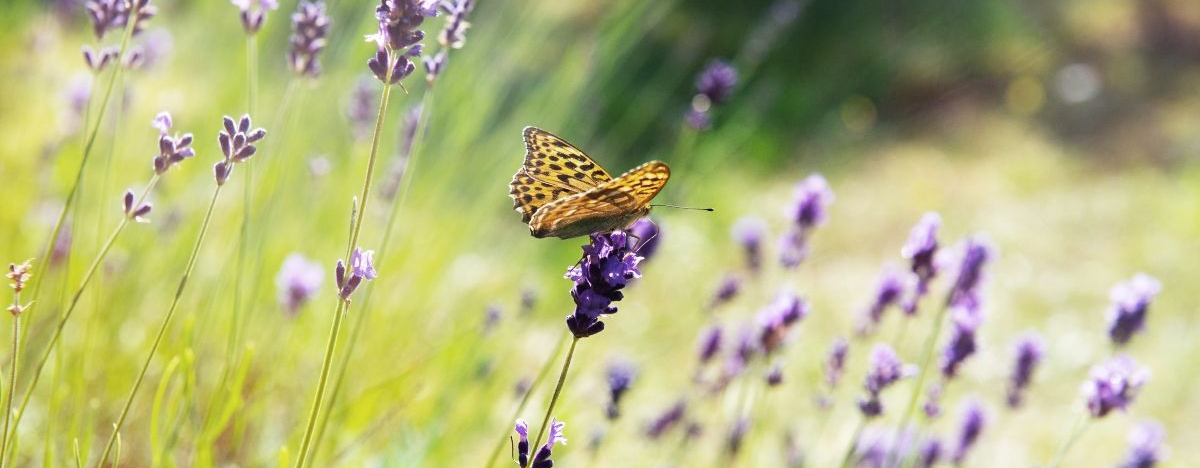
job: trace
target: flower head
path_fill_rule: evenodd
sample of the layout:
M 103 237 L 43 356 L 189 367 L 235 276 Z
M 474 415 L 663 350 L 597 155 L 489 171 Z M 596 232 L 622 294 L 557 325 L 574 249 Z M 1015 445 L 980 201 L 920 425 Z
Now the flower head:
M 157 174 L 161 174 L 168 170 L 171 166 L 195 155 L 194 149 L 190 147 L 194 136 L 190 133 L 186 133 L 181 136 L 177 134 L 173 136 L 168 134 L 173 124 L 172 116 L 168 112 L 164 111 L 159 113 L 151 123 L 160 132 L 158 144 L 158 154 L 153 159 L 153 168 Z
M 759 347 L 769 354 L 777 349 L 786 342 L 788 333 L 794 324 L 808 315 L 809 309 L 807 303 L 793 293 L 783 292 L 768 306 L 759 312 L 757 319 L 759 327 Z
M 697 76 L 695 84 L 698 95 L 702 95 L 713 105 L 721 105 L 728 99 L 737 83 L 738 79 L 737 70 L 726 61 L 719 59 L 711 60 L 704 70 Z
M 289 315 L 295 315 L 306 302 L 320 290 L 324 277 L 323 268 L 318 264 L 309 260 L 299 253 L 291 253 L 284 261 L 276 277 L 276 284 L 279 300 Z
M 706 330 L 701 336 L 697 347 L 700 364 L 704 364 L 708 362 L 720 352 L 722 343 L 722 328 L 718 325 L 713 325 Z
M 357 81 L 349 96 L 346 108 L 346 116 L 350 122 L 354 137 L 359 140 L 369 137 L 373 128 L 377 103 L 375 96 L 376 86 L 375 82 L 368 77 L 364 76 Z
M 386 84 L 397 84 L 416 69 L 411 59 L 421 56 L 421 49 L 419 42 L 425 37 L 420 27 L 425 17 L 436 15 L 437 10 L 418 0 L 382 0 L 376 10 L 376 18 L 378 22 L 378 30 L 376 34 L 367 36 L 367 40 L 376 43 L 378 47 L 376 55 L 367 62 L 374 75 Z
M 879 324 L 887 308 L 899 302 L 906 286 L 906 278 L 900 270 L 894 264 L 888 264 L 883 268 L 877 281 L 872 301 L 865 311 L 859 329 L 860 334 L 866 335 L 875 329 Z
M 710 303 L 710 308 L 715 308 L 730 301 L 737 296 L 741 288 L 742 279 L 739 275 L 732 273 L 728 273 L 723 278 L 719 284 Z
M 885 344 L 876 344 L 870 355 L 870 367 L 864 381 L 864 387 L 867 393 L 867 397 L 859 400 L 859 407 L 865 417 L 871 418 L 881 415 L 883 411 L 882 403 L 879 397 L 882 391 L 896 382 L 912 374 L 912 370 L 903 364 L 892 348 Z
M 258 32 L 264 23 L 266 11 L 278 9 L 278 4 L 277 0 L 231 0 L 232 4 L 239 9 L 241 22 L 246 33 L 252 35 Z
M 600 320 L 601 315 L 613 314 L 618 310 L 613 304 L 623 298 L 621 290 L 632 280 L 642 276 L 637 264 L 643 259 L 630 250 L 626 234 L 622 231 L 591 234 L 589 244 L 582 247 L 584 255 L 578 264 L 569 268 L 565 276 L 575 283 L 570 293 L 576 305 L 574 312 L 567 319 L 567 325 L 577 339 L 593 335 L 603 330 L 604 324 Z
M 1033 332 L 1027 332 L 1017 339 L 1014 346 L 1015 361 L 1009 384 L 1006 401 L 1009 407 L 1016 408 L 1021 405 L 1025 388 L 1031 383 L 1034 370 L 1041 360 L 1045 350 L 1044 340 L 1037 334 Z
M 609 386 L 610 398 L 606 413 L 608 419 L 616 419 L 619 415 L 619 402 L 632 383 L 636 375 L 637 371 L 636 367 L 630 363 L 622 361 L 611 363 L 607 372 L 607 379 Z
M 292 16 L 292 24 L 293 32 L 289 40 L 290 47 L 287 56 L 288 63 L 293 72 L 300 76 L 314 78 L 320 74 L 320 65 L 317 58 L 318 53 L 325 47 L 330 21 L 327 15 L 324 2 L 301 1 L 298 5 L 297 10 Z
M 961 464 L 965 459 L 970 450 L 976 443 L 984 428 L 987 418 L 983 408 L 979 402 L 974 400 L 968 400 L 964 405 L 962 412 L 963 415 L 957 442 L 952 457 L 953 461 L 957 465 Z
M 1125 345 L 1133 336 L 1144 328 L 1147 312 L 1152 301 L 1161 290 L 1161 284 L 1154 278 L 1143 273 L 1139 273 L 1131 279 L 1114 286 L 1110 294 L 1112 304 L 1108 314 L 1110 323 L 1109 328 L 1109 336 L 1116 345 Z
M 93 31 L 97 39 L 102 39 L 109 31 L 126 27 L 131 17 L 135 20 L 132 33 L 137 36 L 144 28 L 145 22 L 156 14 L 156 8 L 150 4 L 150 0 L 88 0 L 84 5 L 87 15 L 92 24 Z
M 964 240 L 963 252 L 958 271 L 958 275 L 950 292 L 949 301 L 950 306 L 960 306 L 975 307 L 981 299 L 979 290 L 984 278 L 984 268 L 994 255 L 993 249 L 987 241 L 978 237 L 971 237 Z
M 261 128 L 253 129 L 250 117 L 247 113 L 237 121 L 227 115 L 223 119 L 223 129 L 218 136 L 218 142 L 225 158 L 214 166 L 214 175 L 219 186 L 223 185 L 233 171 L 234 164 L 242 162 L 253 156 L 257 150 L 255 143 L 266 136 L 266 130 Z
M 530 451 L 528 435 L 528 424 L 526 420 L 522 419 L 517 419 L 514 428 L 519 437 L 519 440 L 517 445 L 518 459 L 519 466 L 522 468 L 528 467 L 529 463 L 529 453 Z
M 373 280 L 377 275 L 373 262 L 374 250 L 368 250 L 364 251 L 357 246 L 351 254 L 349 277 L 347 278 L 347 272 L 342 260 L 338 260 L 335 270 L 335 275 L 339 292 L 339 297 L 348 302 L 352 293 L 357 289 L 363 280 Z
M 465 33 L 471 24 L 466 20 L 467 15 L 473 10 L 475 4 L 475 0 L 443 0 L 440 4 L 440 8 L 447 16 L 446 23 L 438 37 L 439 43 L 444 47 L 454 49 L 458 49 L 462 48 L 465 42 Z
M 834 340 L 829 352 L 825 364 L 825 382 L 831 390 L 836 389 L 844 371 L 846 359 L 849 348 L 849 342 L 843 338 L 839 337 Z
M 1129 451 L 1126 460 L 1117 468 L 1153 468 L 1162 457 L 1162 445 L 1165 438 L 1165 432 L 1161 424 L 1148 420 L 1135 425 L 1128 435 Z
M 651 439 L 657 439 L 681 422 L 686 412 L 687 405 L 686 401 L 682 399 L 678 401 L 662 414 L 653 420 L 646 431 L 646 435 Z
M 84 45 L 82 51 L 85 63 L 91 71 L 97 73 L 104 70 L 110 63 L 114 63 L 120 54 L 119 49 L 112 47 L 106 47 L 95 50 L 91 47 Z
M 919 448 L 917 463 L 918 468 L 933 468 L 942 459 L 943 453 L 942 441 L 935 437 L 931 437 L 922 443 Z
M 732 232 L 734 239 L 741 245 L 746 256 L 746 262 L 749 269 L 756 272 L 761 267 L 762 253 L 762 241 L 766 234 L 766 224 L 762 219 L 755 217 L 743 217 L 736 222 L 733 227 Z
M 953 378 L 957 373 L 959 367 L 965 360 L 976 352 L 978 346 L 976 337 L 976 333 L 983 320 L 983 315 L 977 303 L 971 302 L 966 304 L 951 306 L 950 312 L 953 328 L 949 340 L 944 348 L 940 365 L 941 372 L 945 378 Z
M 780 260 L 784 267 L 791 268 L 797 267 L 807 256 L 808 250 L 808 238 L 814 228 L 821 225 L 825 222 L 829 205 L 834 201 L 834 195 L 824 177 L 819 174 L 815 173 L 808 176 L 795 187 L 792 205 L 789 209 L 789 214 L 795 225 L 780 239 Z
M 1123 410 L 1132 403 L 1140 389 L 1149 378 L 1149 371 L 1139 365 L 1131 358 L 1126 355 L 1120 355 L 1092 368 L 1090 381 L 1085 382 L 1081 390 L 1086 400 L 1088 410 L 1094 418 L 1100 418 L 1105 416 L 1114 409 Z

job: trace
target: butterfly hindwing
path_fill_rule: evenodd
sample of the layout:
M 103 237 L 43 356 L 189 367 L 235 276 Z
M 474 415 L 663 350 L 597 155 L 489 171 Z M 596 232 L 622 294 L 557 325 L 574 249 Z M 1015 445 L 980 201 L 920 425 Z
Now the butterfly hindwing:
M 536 211 L 528 223 L 535 236 L 542 237 L 548 236 L 569 237 L 607 230 L 622 229 L 629 223 L 645 215 L 649 210 L 649 203 L 663 187 L 669 178 L 670 172 L 666 164 L 654 161 L 642 165 L 612 180 L 583 193 L 573 195 L 544 205 Z

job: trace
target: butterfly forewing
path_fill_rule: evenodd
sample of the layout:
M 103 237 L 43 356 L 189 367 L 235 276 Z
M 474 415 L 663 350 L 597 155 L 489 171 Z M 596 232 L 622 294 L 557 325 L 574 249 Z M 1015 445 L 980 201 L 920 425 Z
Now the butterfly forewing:
M 535 127 L 526 127 L 523 133 L 526 153 L 522 168 L 515 174 L 510 185 L 510 196 L 514 201 L 514 209 L 522 213 L 522 222 L 529 222 L 533 214 L 543 206 L 555 200 L 587 191 L 613 179 L 608 173 L 582 151 L 559 137 Z

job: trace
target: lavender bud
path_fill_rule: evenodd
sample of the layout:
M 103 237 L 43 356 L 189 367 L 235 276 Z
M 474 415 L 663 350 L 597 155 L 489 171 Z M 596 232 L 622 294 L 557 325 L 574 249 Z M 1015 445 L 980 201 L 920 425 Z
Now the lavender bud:
M 830 390 L 836 389 L 843 373 L 849 348 L 849 343 L 843 338 L 839 337 L 834 340 L 826 360 L 825 371 L 825 381 Z
M 904 365 L 891 347 L 885 344 L 876 344 L 871 353 L 868 373 L 864 380 L 864 387 L 867 392 L 867 397 L 859 400 L 859 407 L 865 418 L 872 418 L 883 414 L 882 402 L 879 398 L 882 391 L 896 382 L 912 374 L 912 369 Z
M 218 185 L 224 185 L 232 169 L 232 165 L 223 160 L 214 165 L 214 173 L 215 179 Z
M 326 46 L 326 37 L 330 24 L 324 2 L 319 1 L 313 2 L 301 1 L 292 17 L 292 23 L 293 33 L 289 39 L 290 48 L 287 54 L 287 61 L 293 72 L 302 77 L 316 78 L 320 73 L 320 65 L 316 55 Z
M 1147 312 L 1153 299 L 1161 290 L 1161 284 L 1154 278 L 1143 273 L 1139 273 L 1128 281 L 1120 283 L 1113 287 L 1110 294 L 1112 304 L 1108 314 L 1110 323 L 1109 328 L 1109 336 L 1117 346 L 1126 345 L 1133 335 L 1141 331 L 1144 327 Z
M 142 205 L 133 212 L 132 217 L 135 222 L 149 222 L 144 217 L 149 214 L 152 209 L 152 205 L 148 203 Z
M 1165 438 L 1165 432 L 1161 424 L 1154 421 L 1143 421 L 1135 426 L 1128 435 L 1129 451 L 1127 458 L 1118 468 L 1153 468 L 1162 457 L 1162 445 Z
M 951 458 L 956 465 L 962 464 L 970 450 L 976 443 L 983 430 L 986 423 L 986 415 L 981 405 L 977 401 L 969 400 L 964 404 L 963 415 L 958 440 Z
M 279 301 L 289 316 L 295 316 L 301 307 L 320 290 L 324 273 L 322 267 L 318 264 L 309 260 L 299 253 L 292 253 L 284 261 L 276 277 L 276 283 Z M 344 271 L 344 267 L 339 263 L 339 267 Z
M 710 308 L 715 308 L 734 299 L 740 290 L 741 284 L 741 277 L 736 274 L 730 273 L 725 275 L 718 287 L 710 304 Z
M 910 270 L 917 276 L 917 283 L 913 294 L 904 302 L 903 309 L 910 316 L 915 314 L 918 303 L 928 292 L 930 284 L 938 272 L 936 267 L 935 258 L 939 245 L 936 235 L 941 223 L 941 218 L 937 213 L 929 212 L 924 214 L 918 223 L 913 227 L 907 240 L 901 251 L 903 257 L 910 260 Z
M 746 256 L 747 267 L 752 271 L 758 271 L 761 265 L 762 251 L 762 241 L 766 233 L 766 223 L 759 218 L 753 217 L 743 217 L 737 221 L 733 228 L 733 236 L 737 242 L 741 245 Z
M 1009 407 L 1016 408 L 1021 405 L 1024 391 L 1031 383 L 1034 370 L 1042 358 L 1045 348 L 1044 340 L 1034 332 L 1028 332 L 1017 339 L 1014 347 L 1016 356 L 1013 371 L 1010 378 L 1007 396 L 1007 403 Z
M 133 206 L 135 196 L 132 190 L 128 190 L 124 193 L 123 200 L 123 212 L 127 214 L 129 213 Z
M 707 329 L 701 337 L 698 347 L 699 360 L 701 364 L 706 364 L 720 352 L 722 341 L 722 328 L 716 324 Z
M 655 440 L 659 438 L 666 432 L 680 423 L 685 415 L 687 405 L 685 400 L 679 400 L 664 413 L 652 421 L 647 430 L 646 434 L 648 438 Z
M 1140 389 L 1149 380 L 1149 371 L 1139 365 L 1131 358 L 1126 355 L 1118 355 L 1113 358 L 1092 368 L 1091 377 L 1083 386 L 1081 391 L 1085 397 L 1088 409 L 1092 416 L 1096 418 L 1102 418 L 1114 409 L 1123 410 L 1132 403 Z
M 620 361 L 611 364 L 608 369 L 607 375 L 610 397 L 606 412 L 608 419 L 613 420 L 619 417 L 619 404 L 621 399 L 628 390 L 636 375 L 636 369 L 631 363 Z

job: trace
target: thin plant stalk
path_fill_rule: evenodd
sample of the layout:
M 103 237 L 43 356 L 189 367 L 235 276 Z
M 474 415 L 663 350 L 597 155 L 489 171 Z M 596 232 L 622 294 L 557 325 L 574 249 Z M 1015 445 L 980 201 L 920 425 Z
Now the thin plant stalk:
M 945 321 L 945 316 L 949 307 L 949 300 L 938 309 L 926 340 L 916 382 L 911 392 L 907 406 L 895 431 L 895 435 L 898 440 L 901 433 L 911 420 L 917 406 L 919 398 L 922 393 L 929 374 L 929 370 L 935 353 L 936 345 Z M 887 456 L 887 462 L 883 465 L 888 468 L 897 462 L 896 455 L 894 451 Z
M 214 190 L 211 200 L 204 218 L 195 244 L 191 253 L 178 287 L 149 352 L 131 389 L 117 420 L 114 424 L 113 431 L 97 464 L 97 468 L 103 468 L 119 436 L 120 431 L 148 370 L 177 309 L 181 298 L 197 260 L 215 208 L 216 203 L 223 185 L 218 184 Z
M 357 244 L 368 203 L 386 112 L 391 90 L 390 85 L 394 59 L 390 57 L 397 52 L 391 51 L 389 55 L 388 66 L 383 88 L 365 177 L 359 203 L 356 208 L 353 225 L 348 241 L 345 259 L 349 259 L 353 247 Z M 333 355 L 344 315 L 346 300 L 339 300 L 327 345 L 327 350 L 323 361 L 321 373 L 306 429 L 297 455 L 296 468 L 303 468 L 311 445 L 316 424 L 326 388 L 328 375 L 331 367 Z
M 861 436 L 866 424 L 866 418 L 860 417 L 855 429 L 848 443 L 841 462 L 839 466 L 842 468 L 846 468 L 850 467 L 857 443 Z
M 10 365 L 9 389 L 7 393 L 4 412 L 4 428 L 3 437 L 0 437 L 0 468 L 6 465 L 6 451 L 14 397 L 15 393 L 20 359 L 21 341 L 20 342 L 21 334 L 20 313 L 13 314 L 12 347 L 12 359 Z M 20 308 L 19 291 L 14 294 L 14 306 Z
M 351 325 L 350 337 L 339 363 L 339 370 L 334 380 L 330 396 L 330 405 L 338 400 L 348 368 L 358 342 L 371 300 L 374 295 L 374 288 L 367 291 L 360 308 Z M 405 183 L 412 168 L 411 164 L 423 142 L 423 135 L 427 127 L 429 110 L 432 103 L 432 90 L 428 90 L 424 94 L 413 142 L 404 167 L 400 183 L 401 187 L 407 187 Z M 378 258 L 385 258 L 399 213 L 402 200 L 399 196 L 392 201 L 391 209 L 386 225 L 383 238 L 378 250 Z M 322 416 L 317 428 L 313 444 L 319 448 L 332 411 L 328 411 Z
M 105 243 L 100 249 L 84 274 L 79 285 L 72 295 L 68 306 L 61 315 L 49 342 L 34 368 L 29 385 L 24 394 L 13 425 L 13 432 L 18 427 L 40 379 L 43 370 L 60 339 L 67 323 L 72 316 L 85 290 L 95 275 L 120 234 L 129 223 L 131 216 L 127 215 L 122 217 Z M 137 207 L 141 206 L 160 179 L 160 175 L 156 173 L 149 182 L 132 206 Z M 17 450 L 14 443 L 13 451 L 14 457 Z M 16 440 L 14 435 L 10 440 Z
M 540 443 L 545 432 L 564 385 L 566 378 L 579 338 L 573 337 L 557 383 L 553 394 L 544 417 L 535 442 L 531 447 L 540 447 Z
M 1069 450 L 1079 438 L 1087 428 L 1089 420 L 1087 412 L 1079 412 L 1074 421 L 1068 436 L 1058 448 L 1052 460 L 1047 466 L 1047 468 L 1055 468 L 1059 467 Z
M 547 377 L 558 354 L 567 341 L 562 338 L 558 343 L 548 359 L 547 359 L 530 385 L 527 389 L 509 421 L 515 421 L 527 406 L 535 390 Z M 502 450 L 505 442 L 509 440 L 509 430 L 505 430 L 501 437 L 495 446 L 484 468 L 490 468 L 494 465 Z

